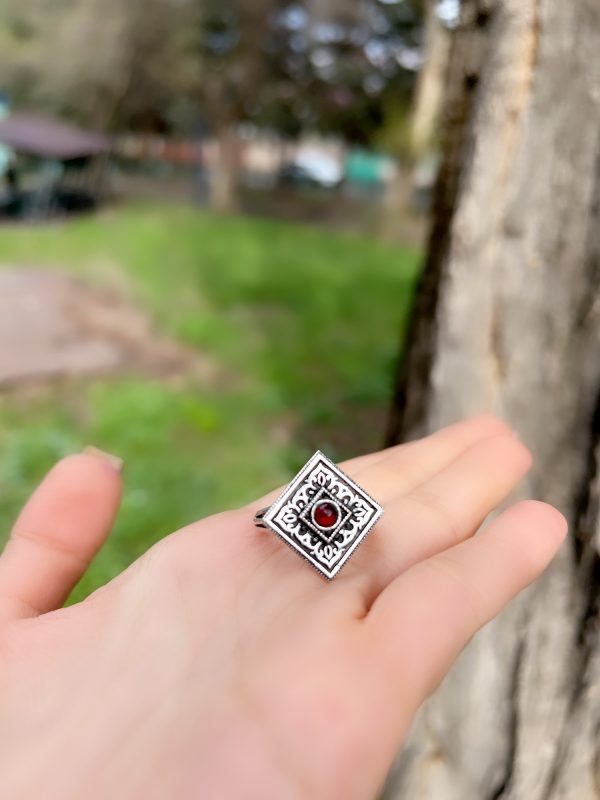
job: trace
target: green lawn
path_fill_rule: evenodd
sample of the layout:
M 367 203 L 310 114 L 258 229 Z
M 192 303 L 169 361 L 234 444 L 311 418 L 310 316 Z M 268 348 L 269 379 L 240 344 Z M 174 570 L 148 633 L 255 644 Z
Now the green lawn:
M 126 495 L 116 531 L 76 593 L 79 597 L 119 571 L 150 544 L 177 527 L 206 514 L 245 501 L 285 480 L 318 445 L 336 459 L 379 445 L 397 347 L 411 301 L 420 256 L 416 251 L 310 228 L 253 219 L 222 219 L 187 208 L 136 206 L 57 226 L 0 228 L 0 265 L 59 267 L 74 272 L 97 284 L 120 282 L 151 315 L 162 332 L 187 343 L 219 364 L 220 379 L 208 386 L 198 379 L 164 383 L 138 376 L 76 382 L 33 393 L 8 393 L 0 399 L 0 529 L 6 531 L 20 504 L 53 461 L 90 443 L 125 458 Z

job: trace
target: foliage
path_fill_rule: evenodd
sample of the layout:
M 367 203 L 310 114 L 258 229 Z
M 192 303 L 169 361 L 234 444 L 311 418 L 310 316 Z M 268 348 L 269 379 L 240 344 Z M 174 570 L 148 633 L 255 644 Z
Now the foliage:
M 5 229 L 0 240 L 0 263 L 68 268 L 91 282 L 125 284 L 136 300 L 150 311 L 158 329 L 180 339 L 217 363 L 219 376 L 214 382 L 191 377 L 181 381 L 162 383 L 142 375 L 64 384 L 38 393 L 4 394 L 0 408 L 0 518 L 4 531 L 28 492 L 55 459 L 91 443 L 125 457 L 127 492 L 117 530 L 78 593 L 85 593 L 117 572 L 148 545 L 171 530 L 204 515 L 249 499 L 284 481 L 317 444 L 336 458 L 379 446 L 397 340 L 411 301 L 419 254 L 359 238 L 273 222 L 212 217 L 186 208 L 141 206 L 58 227 Z
M 119 128 L 159 128 L 188 131 L 198 127 L 200 112 L 213 130 L 245 121 L 267 126 L 292 137 L 302 130 L 320 130 L 363 143 L 370 140 L 382 121 L 383 107 L 393 99 L 398 104 L 407 103 L 419 59 L 422 20 L 419 4 L 406 0 L 359 0 L 351 4 L 330 0 L 131 0 L 125 4 L 119 0 L 31 0 L 27 3 L 7 0 L 0 11 L 0 75 L 17 102 L 35 103 L 66 113 L 86 123 Z
M 398 104 L 408 101 L 418 60 L 422 17 L 420 9 L 406 0 L 391 2 L 365 0 L 351 4 L 326 0 L 204 0 L 199 5 L 199 51 L 202 55 L 203 94 L 211 120 L 223 115 L 229 122 L 250 121 L 291 136 L 307 129 L 340 135 L 349 141 L 364 143 L 369 141 L 381 122 L 383 104 L 393 97 Z
M 177 0 L 96 0 L 28 0 L 27 4 L 14 0 L 7 0 L 0 9 L 0 42 L 5 45 L 0 57 L 0 73 L 4 87 L 12 93 L 17 104 L 33 104 L 57 113 L 64 113 L 88 125 L 103 127 L 148 125 L 161 118 L 174 101 L 174 96 L 186 91 L 187 63 L 182 57 L 184 22 L 181 3 Z

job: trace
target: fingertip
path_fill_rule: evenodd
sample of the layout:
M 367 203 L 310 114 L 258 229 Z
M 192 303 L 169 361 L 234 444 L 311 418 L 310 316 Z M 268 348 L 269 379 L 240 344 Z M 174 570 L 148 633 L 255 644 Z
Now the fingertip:
M 545 502 L 537 500 L 527 500 L 516 504 L 512 510 L 525 518 L 529 518 L 529 524 L 557 542 L 558 547 L 564 541 L 568 533 L 569 526 L 566 517 L 555 507 Z
M 464 421 L 469 425 L 475 427 L 481 430 L 483 434 L 492 435 L 499 435 L 504 434 L 509 435 L 513 435 L 513 431 L 506 422 L 499 417 L 488 412 L 483 412 L 470 417 Z
M 119 506 L 122 492 L 122 482 L 120 474 L 105 460 L 88 453 L 79 453 L 67 456 L 52 467 L 21 513 L 15 525 L 17 529 L 35 530 L 51 526 L 62 537 L 95 540 L 99 537 L 103 537 Z
M 469 447 L 475 447 L 479 445 L 489 446 L 493 445 L 502 449 L 501 457 L 506 454 L 513 463 L 517 460 L 524 474 L 530 469 L 533 462 L 533 457 L 531 452 L 518 435 L 505 421 L 491 414 L 481 414 L 466 420 L 461 424 Z
M 558 552 L 567 534 L 568 526 L 565 517 L 554 507 L 546 503 L 534 500 L 526 500 L 515 504 L 505 511 L 491 524 L 486 532 L 493 537 L 503 550 L 513 554 L 516 576 L 526 585 L 536 578 L 547 568 Z
M 525 473 L 529 471 L 533 464 L 533 455 L 529 448 L 519 439 L 515 437 L 512 431 L 509 440 L 513 449 L 517 454 L 523 470 Z
M 510 470 L 511 473 L 515 472 L 521 477 L 528 473 L 533 464 L 533 455 L 527 446 L 520 440 L 514 437 L 511 432 L 505 432 L 494 435 L 486 439 L 477 446 L 485 449 L 493 448 L 493 460 L 495 464 L 504 470 Z
M 91 456 L 107 466 L 119 474 L 123 473 L 124 464 L 124 460 L 118 456 L 112 454 L 93 446 L 87 446 L 83 451 L 83 455 Z
M 121 487 L 121 482 L 122 461 L 120 467 L 117 459 L 87 447 L 83 452 L 69 455 L 63 458 L 52 467 L 48 473 L 44 482 L 49 481 L 67 482 L 74 492 L 82 488 L 85 492 L 103 490 L 111 486 Z

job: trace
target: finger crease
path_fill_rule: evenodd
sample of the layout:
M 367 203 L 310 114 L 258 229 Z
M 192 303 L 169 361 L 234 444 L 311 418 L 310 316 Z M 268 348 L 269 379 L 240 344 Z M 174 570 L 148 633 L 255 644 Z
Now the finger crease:
M 446 507 L 433 495 L 425 492 L 420 489 L 411 493 L 409 497 L 430 512 L 434 512 L 435 514 L 442 523 L 443 528 L 448 531 L 455 544 L 461 542 L 464 538 L 458 525 Z
M 76 553 L 73 549 L 54 539 L 30 533 L 20 530 L 14 530 L 11 535 L 10 540 L 15 541 L 22 540 L 31 543 L 56 554 L 70 558 L 79 567 L 86 569 L 90 563 L 90 559 Z
M 43 610 L 20 596 L 18 592 L 8 592 L 0 591 L 0 604 L 2 600 L 4 600 L 10 603 L 18 603 L 25 610 L 28 615 L 33 617 L 42 615 Z
M 462 571 L 451 557 L 445 554 L 441 554 L 428 562 L 431 567 L 437 569 L 438 573 L 442 573 L 454 583 L 460 591 L 467 606 L 477 629 L 481 628 L 485 623 L 487 619 L 486 606 L 487 604 L 483 595 L 472 582 L 468 582 L 464 577 Z

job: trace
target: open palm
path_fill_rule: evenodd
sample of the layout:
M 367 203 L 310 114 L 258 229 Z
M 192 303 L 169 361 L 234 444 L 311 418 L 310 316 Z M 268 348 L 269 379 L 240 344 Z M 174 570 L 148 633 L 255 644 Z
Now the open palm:
M 502 422 L 482 416 L 445 429 L 421 441 L 350 461 L 341 466 L 387 509 L 383 519 L 335 580 L 329 584 L 270 532 L 253 528 L 252 515 L 261 503 L 202 520 L 160 542 L 120 576 L 79 605 L 59 608 L 109 532 L 120 501 L 120 475 L 105 458 L 88 454 L 69 457 L 54 468 L 21 514 L 0 562 L 0 775 L 0 798 L 62 800 L 207 798 L 255 800 L 373 800 L 420 704 L 440 680 L 471 636 L 547 566 L 565 536 L 566 522 L 556 510 L 538 502 L 522 502 L 505 511 L 474 538 L 486 515 L 509 494 L 531 464 L 529 453 Z

